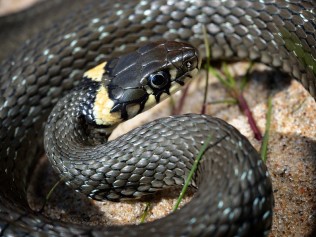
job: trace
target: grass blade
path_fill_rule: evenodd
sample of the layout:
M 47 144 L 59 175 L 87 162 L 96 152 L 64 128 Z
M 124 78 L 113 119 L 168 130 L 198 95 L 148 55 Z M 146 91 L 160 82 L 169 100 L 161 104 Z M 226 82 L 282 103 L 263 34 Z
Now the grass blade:
M 209 81 L 209 75 L 208 73 L 210 69 L 210 63 L 211 55 L 210 46 L 207 38 L 207 34 L 205 25 L 202 25 L 202 29 L 203 33 L 204 41 L 206 56 L 206 62 L 205 66 L 206 70 L 206 75 L 205 79 L 206 79 L 205 83 L 205 87 L 203 99 L 203 103 L 202 107 L 201 114 L 205 114 L 206 110 L 207 102 L 208 87 Z
M 150 202 L 146 202 L 146 205 L 143 213 L 141 217 L 140 223 L 144 223 L 147 216 L 149 212 L 150 206 L 151 208 L 151 203 Z
M 198 154 L 195 160 L 187 178 L 181 191 L 173 210 L 174 211 L 178 209 L 179 205 L 183 198 L 186 192 L 188 187 L 191 182 L 193 176 L 203 155 L 208 148 L 210 142 L 212 138 L 212 137 L 210 134 L 205 141 Z
M 44 203 L 42 207 L 39 211 L 40 212 L 42 212 L 48 201 L 51 197 L 52 194 L 57 187 L 61 182 L 63 182 L 64 179 L 62 178 L 60 178 L 53 186 L 49 191 L 45 198 Z
M 262 145 L 261 148 L 261 157 L 264 162 L 266 162 L 267 158 L 267 154 L 268 144 L 270 129 L 271 125 L 272 107 L 272 100 L 269 96 L 268 103 L 267 119 L 265 133 L 263 139 Z

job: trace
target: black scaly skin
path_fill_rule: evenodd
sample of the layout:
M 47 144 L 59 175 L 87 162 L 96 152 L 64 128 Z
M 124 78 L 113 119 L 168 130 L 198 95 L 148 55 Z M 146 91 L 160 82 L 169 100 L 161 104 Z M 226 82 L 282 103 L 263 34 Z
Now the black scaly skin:
M 234 0 L 222 2 L 216 1 L 168 1 L 169 5 L 163 0 L 138 2 L 133 0 L 119 2 L 91 0 L 86 7 L 86 1 L 66 1 L 71 7 L 61 8 L 63 12 L 72 12 L 66 19 L 58 21 L 24 43 L 7 58 L 0 66 L 1 87 L 0 94 L 0 235 L 7 236 L 79 235 L 86 236 L 209 236 L 234 236 L 236 232 L 241 236 L 264 236 L 264 231 L 270 229 L 271 213 L 267 212 L 271 207 L 272 198 L 268 179 L 257 177 L 257 171 L 264 176 L 266 171 L 254 149 L 241 137 L 241 152 L 231 151 L 238 146 L 234 139 L 241 135 L 226 124 L 210 117 L 193 115 L 181 117 L 173 121 L 169 118 L 146 125 L 123 137 L 136 138 L 142 132 L 151 138 L 155 134 L 148 131 L 149 126 L 162 132 L 168 124 L 168 129 L 181 130 L 185 138 L 193 136 L 198 144 L 201 139 L 200 134 L 214 131 L 214 142 L 220 140 L 221 146 L 227 146 L 233 158 L 224 161 L 219 158 L 205 159 L 200 166 L 196 182 L 200 185 L 200 190 L 196 198 L 187 206 L 178 212 L 156 222 L 139 226 L 113 227 L 104 230 L 100 227 L 94 228 L 56 222 L 31 211 L 27 204 L 25 190 L 36 159 L 43 151 L 43 124 L 52 108 L 63 94 L 75 85 L 85 70 L 108 58 L 133 50 L 145 40 L 150 41 L 161 39 L 189 41 L 204 52 L 201 24 L 206 25 L 214 59 L 231 60 L 251 59 L 279 69 L 298 79 L 315 99 L 316 93 L 315 65 L 316 51 L 316 14 L 314 1 L 301 1 L 297 0 L 285 1 L 267 1 Z M 238 179 L 227 175 L 226 180 L 219 174 L 233 174 L 231 168 L 226 166 L 226 162 L 240 161 L 237 166 L 243 169 L 251 169 Z M 192 157 L 198 147 L 187 148 L 184 142 L 179 144 L 186 147 L 184 154 Z M 222 148 L 216 145 L 207 152 L 223 154 Z M 212 169 L 213 177 L 209 179 L 205 171 L 211 168 L 208 164 L 219 168 Z M 199 180 L 209 180 L 206 184 L 214 184 L 211 192 L 206 192 L 205 182 Z M 245 154 L 250 154 L 255 159 L 238 159 Z M 177 141 L 171 131 L 167 141 Z M 226 192 L 237 193 L 242 196 L 235 195 L 225 196 Z M 219 191 L 226 184 L 232 188 Z M 179 129 L 179 125 L 189 125 L 186 129 Z M 238 207 L 241 202 L 247 203 L 244 208 Z M 182 152 L 174 149 L 169 155 Z M 5 40 L 0 47 L 7 47 Z M 77 12 L 71 8 L 82 9 Z M 40 19 L 36 24 L 41 25 Z M 219 179 L 221 183 L 215 183 Z

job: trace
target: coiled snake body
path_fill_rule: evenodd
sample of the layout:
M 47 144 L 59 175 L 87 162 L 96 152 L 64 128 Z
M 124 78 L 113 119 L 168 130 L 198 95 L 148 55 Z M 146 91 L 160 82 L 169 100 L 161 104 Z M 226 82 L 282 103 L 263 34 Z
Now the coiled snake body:
M 44 124 L 57 100 L 79 82 L 85 70 L 124 53 L 132 52 L 145 42 L 160 40 L 180 40 L 192 44 L 204 53 L 202 25 L 206 28 L 214 59 L 242 60 L 247 59 L 261 62 L 284 71 L 301 82 L 315 99 L 316 93 L 316 20 L 315 3 L 311 1 L 282 0 L 274 1 L 229 0 L 225 1 L 178 1 L 174 0 L 140 1 L 122 1 L 115 3 L 108 1 L 69 1 L 62 3 L 72 5 L 75 11 L 24 43 L 19 50 L 7 57 L 1 65 L 0 122 L 0 233 L 5 236 L 79 235 L 88 236 L 266 236 L 271 226 L 272 205 L 273 201 L 270 181 L 265 166 L 247 140 L 234 129 L 222 121 L 199 115 L 187 115 L 155 121 L 135 130 L 110 144 L 110 148 L 104 148 L 100 156 L 109 158 L 95 162 L 86 157 L 81 157 L 81 153 L 90 154 L 95 153 L 78 145 L 79 161 L 70 156 L 64 161 L 56 159 L 55 164 L 70 185 L 97 199 L 107 198 L 114 199 L 139 195 L 172 185 L 181 185 L 191 166 L 193 159 L 208 135 L 212 134 L 211 148 L 207 151 L 199 167 L 195 181 L 200 190 L 190 204 L 163 219 L 143 225 L 105 228 L 99 227 L 94 228 L 57 222 L 31 211 L 26 201 L 26 191 L 29 178 L 37 156 L 43 152 Z M 87 146 L 100 141 L 100 137 L 91 140 L 82 136 L 86 128 L 77 130 L 71 121 L 68 127 L 62 126 L 56 133 L 65 136 L 63 129 L 76 133 L 75 138 L 62 141 L 60 146 L 73 149 L 72 144 L 83 143 Z M 120 114 L 123 119 L 131 112 L 138 112 L 122 105 L 115 108 L 126 108 L 125 112 Z M 51 133 L 45 133 L 45 144 L 50 143 Z M 48 121 L 55 126 L 54 115 Z M 96 88 L 81 86 L 89 91 Z M 48 147 L 48 153 L 56 153 Z

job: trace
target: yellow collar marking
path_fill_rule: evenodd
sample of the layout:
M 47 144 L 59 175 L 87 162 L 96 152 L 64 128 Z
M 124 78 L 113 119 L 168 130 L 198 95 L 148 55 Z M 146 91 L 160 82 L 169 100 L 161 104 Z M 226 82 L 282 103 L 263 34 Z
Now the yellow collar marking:
M 86 77 L 94 81 L 96 81 L 101 82 L 102 78 L 106 71 L 105 70 L 105 66 L 107 62 L 104 62 L 100 64 L 93 68 L 89 70 L 84 73 L 84 77 Z
M 111 126 L 119 123 L 122 121 L 120 112 L 116 112 L 110 113 L 111 108 L 113 107 L 114 103 L 109 97 L 107 90 L 107 88 L 101 85 L 97 92 L 96 97 L 94 104 L 93 112 L 96 122 L 96 124 L 100 125 L 104 125 Z

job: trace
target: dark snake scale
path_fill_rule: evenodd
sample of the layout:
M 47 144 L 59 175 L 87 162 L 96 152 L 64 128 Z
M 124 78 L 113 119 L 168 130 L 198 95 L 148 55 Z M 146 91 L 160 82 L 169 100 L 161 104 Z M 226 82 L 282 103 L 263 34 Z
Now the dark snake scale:
M 257 152 L 237 130 L 221 120 L 208 116 L 191 114 L 160 119 L 138 128 L 114 141 L 93 148 L 89 147 L 93 142 L 83 137 L 82 129 L 76 127 L 74 113 L 65 114 L 68 119 L 63 125 L 56 117 L 66 113 L 58 109 L 68 105 L 75 106 L 78 100 L 85 101 L 86 92 L 96 89 L 90 86 L 81 86 L 69 93 L 81 80 L 84 72 L 100 63 L 133 51 L 146 43 L 161 40 L 176 40 L 190 43 L 197 48 L 202 56 L 204 51 L 202 25 L 206 29 L 214 60 L 249 60 L 263 63 L 280 70 L 299 80 L 312 96 L 316 98 L 316 3 L 312 0 L 265 0 L 261 1 L 243 0 L 212 1 L 204 0 L 179 1 L 175 0 L 139 1 L 56 0 L 41 3 L 22 13 L 0 19 L 0 79 L 0 236 L 268 236 L 272 223 L 273 198 L 271 182 L 265 164 L 261 161 Z M 26 191 L 38 157 L 44 153 L 43 137 L 46 122 L 45 144 L 48 155 L 59 153 L 49 144 L 55 140 L 59 147 L 70 149 L 70 155 L 61 149 L 62 159 L 56 158 L 52 163 L 62 174 L 67 184 L 95 199 L 107 198 L 115 200 L 126 197 L 137 197 L 163 188 L 182 185 L 203 142 L 211 135 L 210 147 L 203 156 L 193 183 L 199 188 L 192 201 L 181 209 L 157 221 L 135 226 L 94 227 L 61 222 L 53 220 L 31 210 L 28 205 Z M 48 121 L 48 116 L 58 101 L 57 105 Z M 66 137 L 63 141 L 59 140 L 59 135 Z M 76 160 L 71 154 L 77 154 Z

